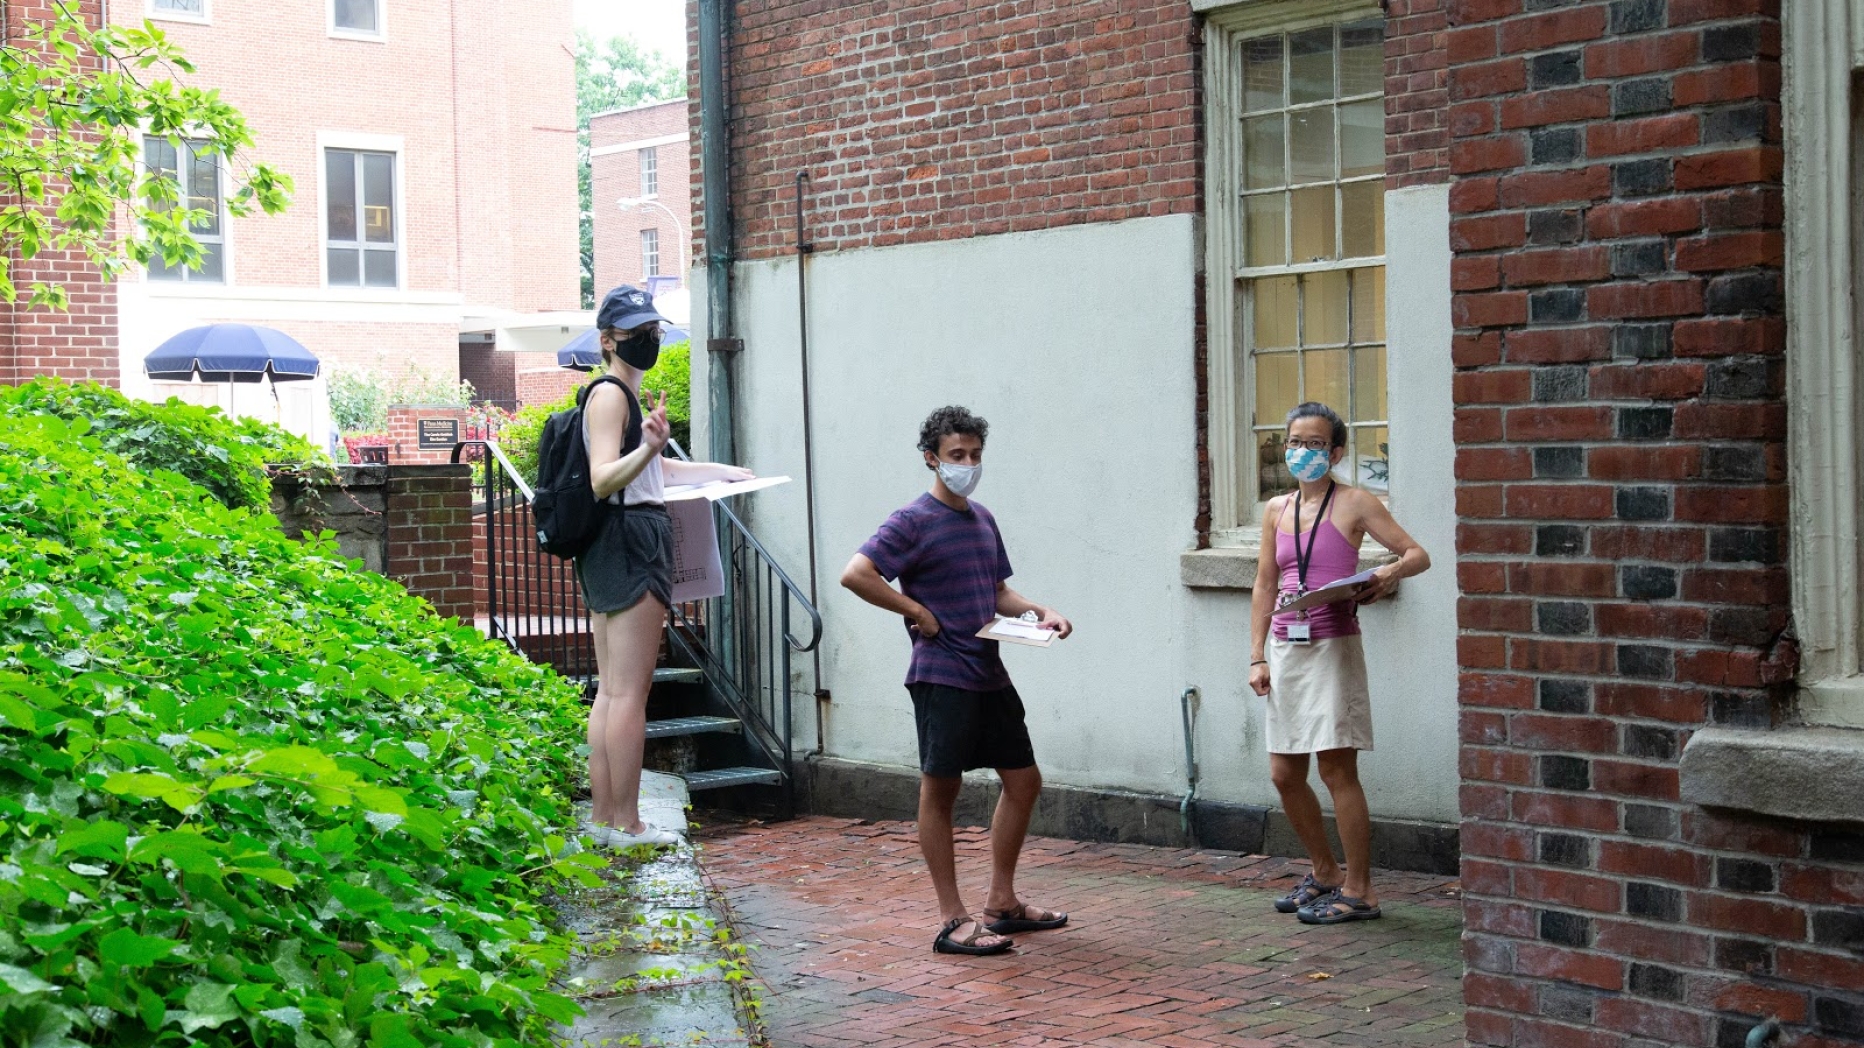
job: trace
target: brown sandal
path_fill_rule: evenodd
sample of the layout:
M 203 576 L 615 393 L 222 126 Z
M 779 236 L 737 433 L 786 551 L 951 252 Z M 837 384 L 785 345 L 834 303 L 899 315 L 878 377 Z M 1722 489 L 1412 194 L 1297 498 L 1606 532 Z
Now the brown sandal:
M 985 908 L 985 917 L 993 918 L 987 927 L 990 932 L 1001 934 L 1047 930 L 1062 927 L 1068 922 L 1068 916 L 1065 912 L 1051 911 L 1036 908 L 1036 912 L 1048 914 L 1041 918 L 1031 918 L 1028 904 L 1019 902 L 1013 909 L 1001 911 Z
M 1013 946 L 1013 941 L 990 930 L 980 921 L 967 915 L 946 922 L 934 943 L 935 952 L 942 953 L 972 955 L 993 955 L 1010 950 Z M 972 933 L 961 939 L 954 938 L 953 933 L 967 921 L 974 925 Z M 986 945 L 978 945 L 978 939 L 992 936 L 999 941 Z

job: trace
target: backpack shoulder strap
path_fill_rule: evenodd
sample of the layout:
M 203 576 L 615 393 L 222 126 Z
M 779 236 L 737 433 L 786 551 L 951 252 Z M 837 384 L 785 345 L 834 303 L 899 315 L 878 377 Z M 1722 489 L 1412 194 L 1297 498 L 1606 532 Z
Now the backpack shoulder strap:
M 640 445 L 642 438 L 642 429 L 644 417 L 640 402 L 633 392 L 624 382 L 612 375 L 604 374 L 587 384 L 578 394 L 577 403 L 579 407 L 585 406 L 588 396 L 599 384 L 612 383 L 622 391 L 629 407 L 629 418 L 625 429 L 622 451 L 624 455 Z

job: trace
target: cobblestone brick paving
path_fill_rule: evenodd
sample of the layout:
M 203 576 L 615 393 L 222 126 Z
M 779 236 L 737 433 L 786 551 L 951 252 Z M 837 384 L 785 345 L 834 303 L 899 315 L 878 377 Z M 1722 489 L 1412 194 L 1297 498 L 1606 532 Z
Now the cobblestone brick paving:
M 733 907 L 741 933 L 756 946 L 751 961 L 769 987 L 763 1015 L 776 1048 L 926 1048 L 961 1045 L 1055 1048 L 1078 1045 L 1252 1048 L 1463 1045 L 1459 901 L 1457 882 L 1426 875 L 1379 871 L 1383 919 L 1328 927 L 1305 926 L 1270 905 L 1308 870 L 1305 862 L 1233 853 L 1031 838 L 1018 874 L 1024 900 L 1070 912 L 1068 928 L 1017 936 L 1013 954 L 967 959 L 935 954 L 930 945 L 939 924 L 912 823 L 806 818 L 771 825 L 723 823 L 701 816 L 702 864 Z M 987 833 L 980 829 L 959 831 L 958 872 L 968 905 L 981 908 L 988 874 Z

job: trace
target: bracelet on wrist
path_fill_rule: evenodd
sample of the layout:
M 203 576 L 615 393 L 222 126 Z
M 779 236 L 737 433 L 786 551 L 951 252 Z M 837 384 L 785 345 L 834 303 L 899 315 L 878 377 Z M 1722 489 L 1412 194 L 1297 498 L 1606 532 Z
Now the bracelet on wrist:
M 1250 663 L 1251 667 L 1258 665 L 1268 665 L 1266 658 L 1262 660 L 1255 660 Z

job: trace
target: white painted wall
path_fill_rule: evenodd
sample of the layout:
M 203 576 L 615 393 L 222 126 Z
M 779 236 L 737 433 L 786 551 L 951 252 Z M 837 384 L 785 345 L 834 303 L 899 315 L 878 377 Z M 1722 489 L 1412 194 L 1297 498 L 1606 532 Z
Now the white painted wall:
M 1262 744 L 1261 702 L 1246 690 L 1249 593 L 1187 589 L 1179 580 L 1178 556 L 1193 545 L 1196 496 L 1194 313 L 1197 220 L 1177 216 L 819 256 L 809 263 L 810 331 L 824 683 L 835 695 L 825 723 L 828 755 L 913 769 L 917 753 L 910 701 L 902 685 L 910 646 L 901 623 L 838 587 L 840 568 L 883 519 L 930 484 L 915 447 L 918 424 L 936 406 L 961 402 L 992 423 L 978 499 L 998 516 L 1016 573 L 1010 585 L 1074 619 L 1077 635 L 1044 651 L 1005 645 L 1004 658 L 1024 698 L 1038 760 L 1051 783 L 1176 795 L 1186 787 L 1179 695 L 1190 684 L 1202 689 L 1196 736 L 1205 798 L 1276 805 Z M 1388 196 L 1390 257 L 1391 342 L 1394 509 L 1439 563 L 1431 575 L 1407 582 L 1400 602 L 1365 613 L 1380 750 L 1363 762 L 1376 816 L 1450 822 L 1457 818 L 1447 194 L 1426 189 Z M 788 474 L 798 482 L 741 499 L 760 538 L 800 580 L 807 569 L 797 292 L 793 259 L 737 266 L 740 459 L 763 475 Z M 799 661 L 795 731 L 799 753 L 816 744 L 808 660 Z M 693 362 L 695 415 L 703 415 L 708 362 L 700 352 Z M 695 418 L 695 446 L 706 448 L 704 418 Z

